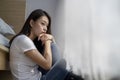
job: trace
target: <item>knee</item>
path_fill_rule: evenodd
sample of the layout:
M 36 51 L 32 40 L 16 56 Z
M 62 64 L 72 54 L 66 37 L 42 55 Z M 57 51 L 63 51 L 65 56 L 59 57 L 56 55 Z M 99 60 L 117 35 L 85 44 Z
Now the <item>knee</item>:
M 60 59 L 58 66 L 65 69 L 66 67 L 66 63 L 65 59 Z

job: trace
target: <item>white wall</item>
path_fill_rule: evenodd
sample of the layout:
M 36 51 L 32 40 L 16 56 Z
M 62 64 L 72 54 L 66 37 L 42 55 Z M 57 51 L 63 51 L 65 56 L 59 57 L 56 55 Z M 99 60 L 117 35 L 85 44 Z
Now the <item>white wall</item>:
M 32 11 L 36 9 L 42 9 L 46 11 L 53 17 L 55 12 L 56 7 L 57 3 L 56 5 L 57 1 L 55 0 L 26 0 L 26 16 Z

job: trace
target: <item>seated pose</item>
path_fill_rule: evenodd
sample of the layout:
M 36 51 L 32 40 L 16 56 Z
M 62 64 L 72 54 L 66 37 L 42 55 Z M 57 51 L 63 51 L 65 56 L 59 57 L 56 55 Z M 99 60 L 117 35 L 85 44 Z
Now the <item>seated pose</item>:
M 10 44 L 10 68 L 13 76 L 13 80 L 69 80 L 71 79 L 67 79 L 70 72 L 66 70 L 66 64 L 65 60 L 60 57 L 60 53 L 57 50 L 57 49 L 53 35 L 51 35 L 51 26 L 50 28 L 51 23 L 51 19 L 47 12 L 44 11 L 40 9 L 37 9 L 30 14 L 25 22 L 24 26 L 23 27 L 19 33 L 11 39 Z M 40 46 L 36 44 L 39 43 L 40 43 Z M 78 80 L 83 80 L 79 78 Z

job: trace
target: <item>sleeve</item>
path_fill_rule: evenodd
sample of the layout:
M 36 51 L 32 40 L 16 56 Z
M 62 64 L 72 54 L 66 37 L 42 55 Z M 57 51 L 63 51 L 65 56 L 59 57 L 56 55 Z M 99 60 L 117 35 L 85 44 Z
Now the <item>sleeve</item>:
M 36 49 L 36 48 L 32 40 L 27 37 L 22 37 L 18 39 L 17 42 L 17 46 L 21 51 L 25 52 L 29 50 Z

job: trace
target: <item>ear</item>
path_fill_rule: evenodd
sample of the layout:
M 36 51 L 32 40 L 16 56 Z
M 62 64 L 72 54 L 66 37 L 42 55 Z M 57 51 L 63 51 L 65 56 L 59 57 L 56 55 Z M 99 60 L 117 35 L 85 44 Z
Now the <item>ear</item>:
M 34 23 L 34 22 L 31 18 L 30 22 L 30 26 L 33 27 Z

